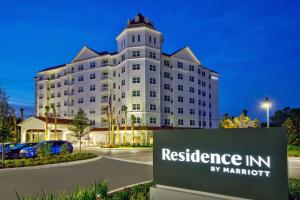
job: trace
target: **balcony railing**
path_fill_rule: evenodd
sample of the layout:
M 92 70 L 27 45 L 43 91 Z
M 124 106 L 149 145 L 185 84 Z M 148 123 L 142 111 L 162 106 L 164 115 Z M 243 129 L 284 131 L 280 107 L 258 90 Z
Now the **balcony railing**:
M 101 78 L 101 80 L 105 80 L 108 79 L 108 75 L 103 75 Z
M 108 91 L 108 87 L 104 87 L 106 88 L 101 88 L 101 91 Z

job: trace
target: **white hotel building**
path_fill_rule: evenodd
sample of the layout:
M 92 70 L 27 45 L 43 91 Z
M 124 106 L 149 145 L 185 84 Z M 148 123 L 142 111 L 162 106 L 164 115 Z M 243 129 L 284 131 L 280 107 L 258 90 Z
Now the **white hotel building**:
M 217 128 L 219 123 L 219 74 L 203 65 L 197 58 L 188 46 L 170 54 L 162 53 L 163 36 L 146 17 L 139 14 L 133 19 L 128 21 L 127 27 L 116 37 L 117 47 L 117 52 L 111 53 L 105 51 L 99 52 L 85 46 L 70 63 L 48 68 L 38 72 L 35 80 L 36 112 L 37 117 L 31 117 L 22 124 L 23 141 L 28 140 L 25 133 L 42 134 L 44 124 L 39 128 L 29 125 L 31 120 L 41 120 L 45 112 L 45 106 L 55 106 L 57 111 L 57 117 L 63 119 L 71 119 L 81 107 L 84 110 L 94 128 L 92 132 L 93 143 L 102 143 L 108 126 L 106 111 L 110 96 L 114 116 L 118 116 L 121 132 L 125 124 L 125 115 L 122 107 L 127 106 L 128 117 L 127 121 L 130 130 L 131 115 L 135 115 L 135 126 L 145 131 L 167 127 L 182 128 Z M 66 133 L 62 133 L 62 139 L 68 139 Z M 53 116 L 52 110 L 49 116 Z

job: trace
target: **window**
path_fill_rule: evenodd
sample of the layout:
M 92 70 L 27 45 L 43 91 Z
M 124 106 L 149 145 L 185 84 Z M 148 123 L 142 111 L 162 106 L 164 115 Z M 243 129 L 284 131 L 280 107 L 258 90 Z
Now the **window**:
M 132 106 L 132 110 L 140 110 L 140 104 L 133 104 Z
M 61 92 L 58 92 L 57 95 L 57 97 L 61 97 Z
M 178 89 L 179 91 L 183 91 L 183 85 L 178 85 Z
M 121 61 L 124 61 L 125 59 L 125 55 L 124 53 L 121 57 Z
M 60 88 L 61 87 L 61 83 L 59 81 L 57 84 L 57 88 Z
M 152 65 L 151 64 L 149 68 L 150 70 L 151 71 L 156 71 L 156 66 Z
M 133 123 L 138 124 L 142 123 L 141 122 L 141 118 L 139 117 L 135 117 L 133 121 Z M 125 123 L 125 122 L 124 121 L 124 123 Z
M 135 97 L 139 97 L 140 95 L 140 91 L 139 90 L 135 91 L 136 90 L 132 91 L 132 96 Z
M 164 89 L 166 90 L 170 90 L 170 84 L 164 84 Z
M 149 43 L 153 42 L 152 41 L 152 37 L 150 35 L 149 37 Z
M 91 96 L 90 98 L 90 102 L 95 102 L 96 100 L 95 96 Z
M 150 58 L 156 58 L 156 53 L 154 52 L 150 52 Z
M 194 82 L 194 77 L 193 76 L 189 76 L 189 80 L 190 82 Z
M 125 84 L 125 80 L 123 79 L 121 83 L 122 86 L 126 85 Z
M 156 79 L 154 78 L 150 78 L 150 84 L 156 84 Z
M 156 124 L 156 118 L 154 117 L 150 117 L 150 124 Z
M 206 127 L 206 121 L 203 121 L 203 127 Z
M 90 62 L 90 68 L 95 68 L 96 67 L 96 63 L 94 62 Z
M 136 36 L 132 35 L 132 42 L 135 42 L 135 37 Z
M 206 86 L 206 82 L 202 81 L 202 86 L 205 87 Z
M 140 77 L 133 77 L 132 79 L 132 83 L 140 83 Z M 125 81 L 125 80 L 124 79 L 124 81 Z
M 166 60 L 164 60 L 164 66 L 170 66 L 170 62 Z
M 90 120 L 90 125 L 93 126 L 95 125 L 95 120 Z
M 68 102 L 66 101 L 64 101 L 64 106 L 67 106 L 68 104 Z
M 170 100 L 170 96 L 165 95 L 164 97 L 164 101 L 169 102 Z
M 43 76 L 41 74 L 39 77 L 40 82 L 42 79 L 43 81 Z
M 78 104 L 82 104 L 84 102 L 83 98 L 78 98 Z
M 190 87 L 189 90 L 190 93 L 194 93 L 194 88 L 192 87 Z
M 206 106 L 206 102 L 204 101 L 202 101 L 202 106 L 205 107 Z
M 166 78 L 170 78 L 170 73 L 166 72 L 164 72 L 164 77 Z
M 78 89 L 78 93 L 82 93 L 84 90 L 84 88 L 83 87 L 79 87 Z
M 55 84 L 53 82 L 50 86 L 52 89 L 55 88 Z
M 68 90 L 65 90 L 64 92 L 64 96 L 67 96 L 68 94 Z
M 140 70 L 140 64 L 133 64 L 132 66 L 132 70 Z
M 122 99 L 126 97 L 125 92 L 122 92 L 121 97 L 122 95 Z
M 198 85 L 201 85 L 201 81 L 202 80 L 198 79 Z
M 140 42 L 140 35 L 138 35 L 138 42 Z
M 125 67 L 122 67 L 121 72 L 122 73 L 126 72 L 125 71 Z
M 155 111 L 156 109 L 156 105 L 154 104 L 150 104 L 150 110 Z
M 198 95 L 201 95 L 201 90 L 198 90 Z
M 39 99 L 43 99 L 43 94 L 39 94 Z
M 90 91 L 95 91 L 95 85 L 90 85 Z
M 178 79 L 183 80 L 183 74 L 178 73 Z
M 183 63 L 181 62 L 176 63 L 178 64 L 178 68 L 183 68 Z
M 140 51 L 132 51 L 132 57 L 140 57 Z
M 170 107 L 164 107 L 164 113 L 170 113 Z
M 170 119 L 164 119 L 164 125 L 170 125 Z
M 202 71 L 202 76 L 205 77 L 205 73 L 206 72 Z
M 150 91 L 150 97 L 156 97 L 156 92 L 154 91 Z
M 189 101 L 192 105 L 193 104 L 195 103 L 195 99 L 194 98 L 190 98 Z
M 51 98 L 55 98 L 55 94 L 53 92 L 51 95 Z
M 154 38 L 154 44 L 156 44 L 156 38 L 154 36 L 153 40 Z
M 190 120 L 190 125 L 193 126 L 195 125 L 195 120 Z
M 183 114 L 183 108 L 178 108 L 178 114 Z
M 82 71 L 84 68 L 84 66 L 82 65 L 78 65 L 78 71 Z
M 113 85 L 113 89 L 116 89 L 116 83 L 114 81 Z
M 178 102 L 183 102 L 184 101 L 184 97 L 182 96 L 178 96 Z
M 189 65 L 189 69 L 190 71 L 194 71 L 194 66 L 193 65 Z
M 43 85 L 39 85 L 39 89 L 43 89 Z
M 83 75 L 79 76 L 78 75 L 78 80 L 79 82 L 84 80 L 84 79 Z
M 202 114 L 203 117 L 206 117 L 206 111 L 203 111 Z
M 206 96 L 206 92 L 204 91 L 202 91 L 202 96 Z
M 183 119 L 178 119 L 178 125 L 184 125 L 184 123 Z
M 195 110 L 194 109 L 190 109 L 190 115 L 195 115 Z
M 90 74 L 90 78 L 91 80 L 96 78 L 96 74 L 95 73 L 91 73 L 93 74 Z
M 52 80 L 55 79 L 55 74 L 51 74 L 50 77 Z
M 116 71 L 113 71 L 113 77 L 116 77 Z

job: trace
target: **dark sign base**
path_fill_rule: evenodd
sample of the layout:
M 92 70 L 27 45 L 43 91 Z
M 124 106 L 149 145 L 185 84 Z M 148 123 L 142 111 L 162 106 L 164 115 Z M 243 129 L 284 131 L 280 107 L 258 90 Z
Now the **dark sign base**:
M 248 199 L 234 197 L 221 195 L 204 192 L 189 190 L 178 188 L 160 185 L 157 185 L 150 188 L 150 200 L 246 200 Z

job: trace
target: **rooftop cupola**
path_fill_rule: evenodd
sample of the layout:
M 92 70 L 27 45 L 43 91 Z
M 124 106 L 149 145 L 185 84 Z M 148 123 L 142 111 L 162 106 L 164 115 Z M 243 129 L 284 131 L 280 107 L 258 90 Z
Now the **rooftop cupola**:
M 127 26 L 128 28 L 133 27 L 146 26 L 150 28 L 155 29 L 152 22 L 147 18 L 145 17 L 140 13 L 138 13 L 135 17 L 134 19 L 130 19 L 128 20 L 128 24 Z

